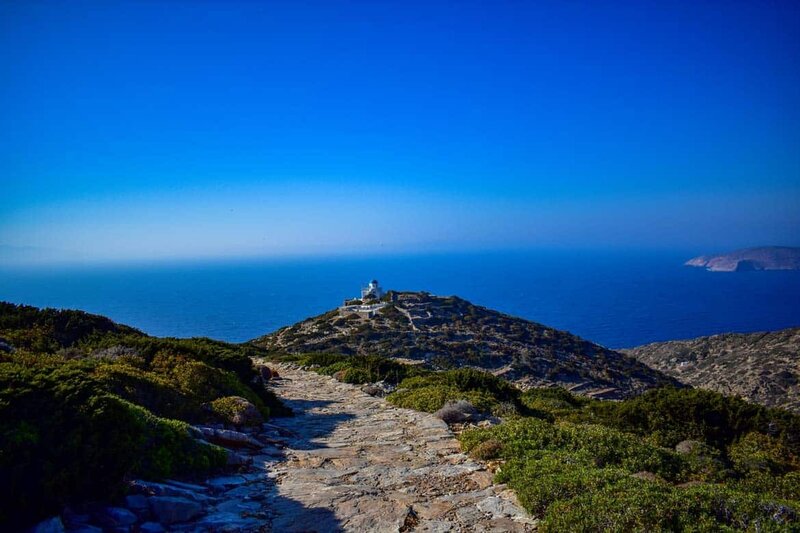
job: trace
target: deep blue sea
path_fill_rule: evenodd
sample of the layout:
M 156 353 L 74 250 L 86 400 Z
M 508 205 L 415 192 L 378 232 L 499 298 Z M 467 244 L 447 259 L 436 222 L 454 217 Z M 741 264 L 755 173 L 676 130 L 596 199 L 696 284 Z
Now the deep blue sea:
M 713 273 L 681 265 L 692 254 L 627 252 L 538 252 L 464 253 L 316 259 L 285 259 L 87 267 L 0 267 L 0 300 L 43 306 L 80 309 L 104 315 L 157 336 L 204 336 L 231 341 L 244 341 L 337 306 L 344 298 L 356 296 L 361 285 L 376 277 L 386 289 L 423 290 L 440 295 L 458 295 L 480 305 L 566 330 L 614 349 L 655 341 L 678 339 L 731 331 L 745 332 L 777 329 L 800 325 L 800 272 Z

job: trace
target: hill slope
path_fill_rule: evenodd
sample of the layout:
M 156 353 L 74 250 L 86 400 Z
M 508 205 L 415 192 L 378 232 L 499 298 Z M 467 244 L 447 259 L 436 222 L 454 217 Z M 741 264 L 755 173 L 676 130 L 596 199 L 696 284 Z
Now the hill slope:
M 724 254 L 700 256 L 686 261 L 685 266 L 703 267 L 710 271 L 726 272 L 764 270 L 800 270 L 800 248 L 794 247 L 773 247 L 760 247 L 744 249 Z
M 793 328 L 775 332 L 744 334 L 724 334 L 688 340 L 654 343 L 625 351 L 648 365 L 675 377 L 684 383 L 717 391 L 726 394 L 737 394 L 748 400 L 768 406 L 781 407 L 800 413 L 800 328 Z
M 353 314 L 341 317 L 337 309 L 254 340 L 254 344 L 273 350 L 295 353 L 312 352 L 376 355 L 425 361 L 439 367 L 470 366 L 486 369 L 524 386 L 560 385 L 580 393 L 609 398 L 626 397 L 656 386 L 678 383 L 672 379 L 621 353 L 607 349 L 562 331 L 475 305 L 458 297 L 437 297 L 426 293 L 394 292 L 388 295 L 389 304 L 371 319 Z

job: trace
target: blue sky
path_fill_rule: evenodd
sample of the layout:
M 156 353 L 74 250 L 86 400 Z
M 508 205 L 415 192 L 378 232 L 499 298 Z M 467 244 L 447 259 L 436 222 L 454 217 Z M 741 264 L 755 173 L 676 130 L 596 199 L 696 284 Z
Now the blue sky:
M 633 247 L 705 250 L 761 244 L 800 245 L 800 5 L 796 2 L 96 2 L 7 2 L 0 5 L 0 181 L 0 249 L 33 251 L 44 259 L 114 260 L 422 250 L 546 247 Z

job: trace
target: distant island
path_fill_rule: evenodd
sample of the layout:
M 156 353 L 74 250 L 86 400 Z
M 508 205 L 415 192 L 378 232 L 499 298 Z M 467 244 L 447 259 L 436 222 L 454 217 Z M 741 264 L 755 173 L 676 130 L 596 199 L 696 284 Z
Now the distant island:
M 758 247 L 739 250 L 725 254 L 700 256 L 686 261 L 685 265 L 695 267 L 705 267 L 708 271 L 719 272 L 733 272 L 771 270 L 800 270 L 800 248 L 793 247 L 768 246 L 770 247 Z

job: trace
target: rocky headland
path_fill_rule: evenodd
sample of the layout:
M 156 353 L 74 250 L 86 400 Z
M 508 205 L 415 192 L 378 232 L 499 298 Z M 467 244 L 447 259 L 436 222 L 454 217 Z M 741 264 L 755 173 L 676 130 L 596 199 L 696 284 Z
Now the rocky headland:
M 769 247 L 759 247 L 744 249 L 718 255 L 706 255 L 693 258 L 686 262 L 685 266 L 700 267 L 713 272 L 734 272 L 772 270 L 800 270 L 800 247 L 787 247 L 771 246 Z
M 562 386 L 573 392 L 604 398 L 622 398 L 637 394 L 654 387 L 669 385 L 680 386 L 677 381 L 627 355 L 603 347 L 566 332 L 475 305 L 458 297 L 442 297 L 420 292 L 390 292 L 384 299 L 388 304 L 371 317 L 349 314 L 343 316 L 337 309 L 303 321 L 252 341 L 255 345 L 273 351 L 294 353 L 315 352 L 339 353 L 349 355 L 375 355 L 427 363 L 437 368 L 470 366 L 491 372 L 523 387 L 544 386 Z

